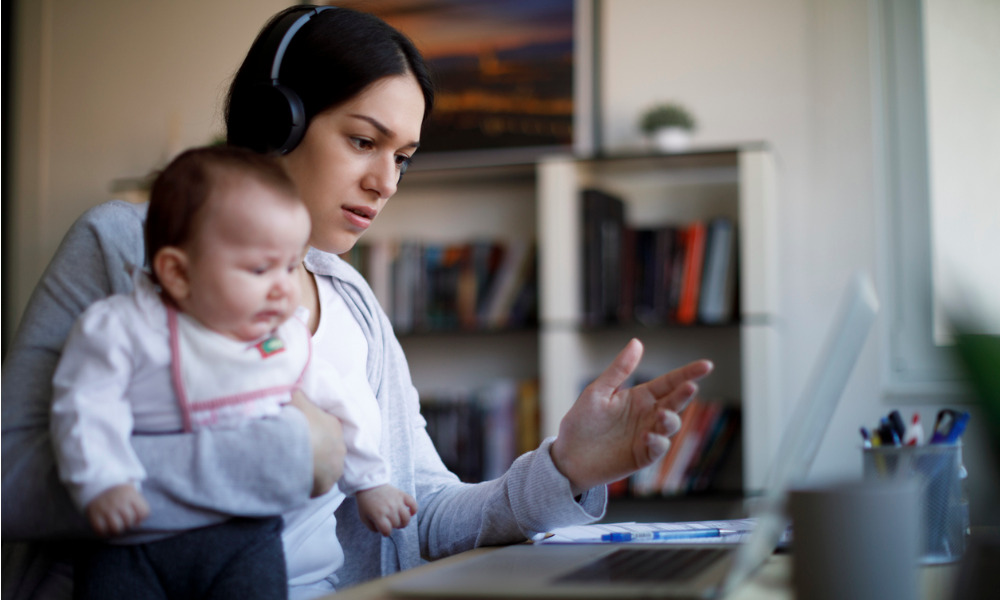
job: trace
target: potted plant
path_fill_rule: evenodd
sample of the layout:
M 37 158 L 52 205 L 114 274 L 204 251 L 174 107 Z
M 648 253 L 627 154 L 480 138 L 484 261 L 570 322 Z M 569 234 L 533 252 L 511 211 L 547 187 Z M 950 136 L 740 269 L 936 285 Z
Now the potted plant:
M 660 150 L 671 152 L 683 151 L 689 147 L 691 133 L 696 127 L 696 121 L 689 111 L 683 106 L 674 102 L 667 102 L 654 105 L 644 112 L 639 123 L 641 129 Z

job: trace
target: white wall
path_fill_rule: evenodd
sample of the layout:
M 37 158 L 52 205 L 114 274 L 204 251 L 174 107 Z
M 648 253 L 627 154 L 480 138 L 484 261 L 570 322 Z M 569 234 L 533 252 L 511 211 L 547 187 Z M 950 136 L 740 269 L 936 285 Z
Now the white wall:
M 644 106 L 659 99 L 676 99 L 690 106 L 700 121 L 695 143 L 711 146 L 762 140 L 771 144 L 778 158 L 783 382 L 787 403 L 796 399 L 831 319 L 840 289 L 856 267 L 872 270 L 880 287 L 887 281 L 880 258 L 884 227 L 874 145 L 877 123 L 873 122 L 869 0 L 605 0 L 601 66 L 604 144 L 611 150 L 638 144 L 635 118 Z M 68 225 L 85 209 L 106 199 L 111 179 L 141 175 L 184 146 L 205 143 L 222 129 L 218 118 L 224 86 L 262 22 L 286 2 L 266 0 L 232 2 L 97 0 L 85 3 L 43 0 L 18 3 L 21 59 L 17 188 L 17 269 L 11 314 L 18 315 L 33 285 Z M 820 451 L 813 475 L 821 479 L 860 474 L 858 428 L 897 406 L 905 413 L 917 407 L 928 417 L 951 399 L 889 400 L 883 396 L 879 367 L 881 335 L 872 335 Z M 974 427 L 967 452 L 975 512 L 977 501 L 998 503 Z
M 789 406 L 797 400 L 832 317 L 840 291 L 852 270 L 862 267 L 874 273 L 881 292 L 889 281 L 885 259 L 888 227 L 880 182 L 878 145 L 882 124 L 874 117 L 873 91 L 877 54 L 871 43 L 871 27 L 877 27 L 869 0 L 700 0 L 606 0 L 602 62 L 603 139 L 609 148 L 626 148 L 641 143 L 634 123 L 642 109 L 656 100 L 675 99 L 692 108 L 700 124 L 694 143 L 709 146 L 759 139 L 771 143 L 778 160 L 779 263 L 782 373 L 781 389 Z M 906 417 L 918 409 L 926 422 L 941 408 L 961 402 L 963 398 L 931 394 L 912 397 L 885 394 L 880 363 L 888 319 L 884 312 L 862 355 L 825 438 L 811 476 L 817 480 L 858 476 L 861 471 L 859 426 L 876 424 L 880 416 L 897 407 Z M 997 467 L 987 455 L 981 421 L 975 412 L 965 451 L 974 522 L 1000 517 L 992 508 L 1000 503 L 994 477 Z
M 877 271 L 876 202 L 872 168 L 873 159 L 868 38 L 868 4 L 866 0 L 758 0 L 750 3 L 727 0 L 612 0 L 608 2 L 602 70 L 605 113 L 604 138 L 610 147 L 624 147 L 637 143 L 636 114 L 656 99 L 676 99 L 693 109 L 700 124 L 694 142 L 711 146 L 746 140 L 764 140 L 772 145 L 778 161 L 779 269 L 784 395 L 789 405 L 798 397 L 835 309 L 837 298 L 851 271 L 860 268 Z M 872 335 L 813 472 L 823 477 L 860 472 L 858 425 L 874 422 L 886 410 L 880 400 L 877 361 L 877 335 Z
M 94 0 L 86 2 L 63 0 L 22 0 L 17 3 L 19 70 L 16 81 L 16 148 L 15 263 L 12 300 L 2 308 L 13 321 L 20 314 L 34 284 L 67 229 L 84 210 L 109 198 L 109 185 L 117 178 L 142 177 L 184 147 L 206 143 L 221 132 L 221 106 L 227 83 L 260 27 L 271 14 L 291 3 L 278 0 L 243 0 L 236 2 Z

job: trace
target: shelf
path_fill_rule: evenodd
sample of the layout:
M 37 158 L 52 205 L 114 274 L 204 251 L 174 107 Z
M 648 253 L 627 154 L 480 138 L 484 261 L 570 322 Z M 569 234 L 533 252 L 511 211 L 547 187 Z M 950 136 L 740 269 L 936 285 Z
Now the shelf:
M 773 159 L 763 143 L 732 148 L 708 149 L 680 154 L 636 154 L 588 158 L 548 157 L 539 163 L 538 204 L 539 251 L 541 354 L 542 434 L 555 434 L 560 418 L 569 408 L 584 384 L 598 374 L 630 337 L 640 336 L 647 350 L 640 369 L 657 374 L 699 357 L 714 360 L 717 370 L 701 384 L 702 395 L 740 403 L 743 414 L 740 484 L 746 491 L 759 488 L 773 453 L 774 425 L 780 422 L 775 377 L 777 336 L 774 326 L 777 307 Z M 632 227 L 654 227 L 669 223 L 687 223 L 719 216 L 731 218 L 737 225 L 739 280 L 739 323 L 725 326 L 665 326 L 653 328 L 609 324 L 586 328 L 582 292 L 584 288 L 582 191 L 595 188 L 624 200 L 624 221 Z
M 754 143 L 722 148 L 698 148 L 675 154 L 644 152 L 578 157 L 560 153 L 541 157 L 510 157 L 501 164 L 485 165 L 470 158 L 464 162 L 418 161 L 405 177 L 399 191 L 364 241 L 370 243 L 462 244 L 477 240 L 514 240 L 536 244 L 538 261 L 538 325 L 512 329 L 463 329 L 398 331 L 416 386 L 424 397 L 447 397 L 451 393 L 474 390 L 493 381 L 538 379 L 542 435 L 555 435 L 560 421 L 587 382 L 600 373 L 631 337 L 641 338 L 647 351 L 637 373 L 641 377 L 653 377 L 696 358 L 710 358 L 716 365 L 715 373 L 700 384 L 701 397 L 741 409 L 738 445 L 718 484 L 725 490 L 750 493 L 760 487 L 772 454 L 782 414 L 777 387 L 777 272 L 773 158 L 766 144 Z M 725 217 L 737 225 L 738 309 L 731 320 L 717 324 L 613 322 L 589 326 L 583 316 L 581 191 L 595 186 L 625 200 L 625 220 L 635 228 Z

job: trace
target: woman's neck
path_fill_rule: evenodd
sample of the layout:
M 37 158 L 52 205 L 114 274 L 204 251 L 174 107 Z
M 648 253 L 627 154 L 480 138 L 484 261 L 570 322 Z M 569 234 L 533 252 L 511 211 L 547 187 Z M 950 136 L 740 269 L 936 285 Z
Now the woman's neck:
M 320 316 L 320 305 L 317 286 L 314 275 L 307 270 L 304 265 L 300 265 L 298 269 L 301 291 L 301 305 L 305 307 L 309 311 L 308 326 L 311 333 L 315 334 L 318 328 Z

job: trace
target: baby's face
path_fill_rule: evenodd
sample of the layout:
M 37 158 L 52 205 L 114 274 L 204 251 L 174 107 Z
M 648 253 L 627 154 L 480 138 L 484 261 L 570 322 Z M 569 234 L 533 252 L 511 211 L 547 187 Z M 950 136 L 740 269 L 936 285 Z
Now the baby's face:
M 180 303 L 181 309 L 209 328 L 236 340 L 253 341 L 268 333 L 292 315 L 300 302 L 299 266 L 305 253 L 310 232 L 310 221 L 307 210 L 301 202 L 283 196 L 276 191 L 251 180 L 232 184 L 212 198 L 206 208 L 205 219 L 188 252 L 189 296 Z

